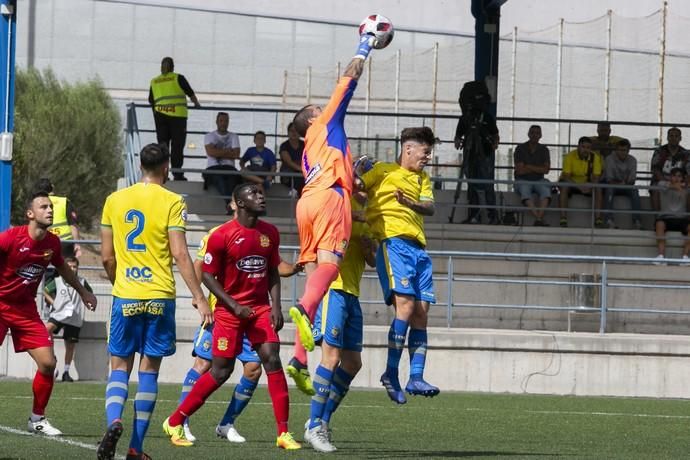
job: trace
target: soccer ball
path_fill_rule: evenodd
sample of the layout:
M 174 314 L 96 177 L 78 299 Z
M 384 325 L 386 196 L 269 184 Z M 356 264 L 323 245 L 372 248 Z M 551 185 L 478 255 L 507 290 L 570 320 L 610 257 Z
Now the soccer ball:
M 375 37 L 372 47 L 376 49 L 382 49 L 388 46 L 392 41 L 394 34 L 394 28 L 392 22 L 384 16 L 376 14 L 372 14 L 363 19 L 359 27 L 359 36 L 366 34 Z

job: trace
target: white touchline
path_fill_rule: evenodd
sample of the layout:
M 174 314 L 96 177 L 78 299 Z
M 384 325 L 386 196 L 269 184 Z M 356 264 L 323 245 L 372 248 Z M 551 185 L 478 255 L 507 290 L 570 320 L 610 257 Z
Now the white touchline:
M 36 438 L 65 444 L 94 451 L 98 450 L 96 445 L 89 444 L 59 436 L 48 436 L 35 434 L 2 425 L 0 425 L 0 431 L 4 431 L 13 434 L 25 436 L 31 436 Z M 119 460 L 125 460 L 124 456 L 119 455 L 115 457 Z
M 594 415 L 598 416 L 641 417 L 656 418 L 679 419 L 690 419 L 690 416 L 686 415 L 675 415 L 653 414 L 629 413 L 618 413 L 596 412 L 565 411 L 543 411 L 527 410 L 528 413 L 547 414 L 577 415 Z

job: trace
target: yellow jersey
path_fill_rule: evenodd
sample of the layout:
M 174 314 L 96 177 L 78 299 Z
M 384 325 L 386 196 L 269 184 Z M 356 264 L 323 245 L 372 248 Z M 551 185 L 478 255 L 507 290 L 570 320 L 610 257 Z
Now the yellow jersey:
M 408 207 L 401 204 L 396 200 L 395 195 L 396 190 L 400 189 L 406 197 L 416 201 L 434 201 L 433 192 L 430 177 L 424 172 L 417 172 L 406 170 L 396 163 L 387 163 L 379 162 L 361 177 L 368 194 L 367 214 L 367 220 L 376 239 L 380 241 L 387 238 L 398 237 L 417 240 L 422 246 L 426 245 L 423 216 Z
M 340 266 L 339 275 L 337 279 L 330 285 L 330 289 L 338 289 L 358 297 L 360 294 L 360 283 L 365 267 L 365 260 L 364 251 L 361 242 L 361 237 L 365 236 L 372 238 L 371 232 L 367 223 L 353 220 L 350 240 L 343 260 Z M 352 211 L 362 211 L 366 208 L 353 197 L 351 199 Z
M 176 297 L 175 283 L 172 271 L 172 255 L 170 249 L 168 231 L 184 231 L 187 216 L 186 205 L 182 197 L 156 184 L 138 183 L 110 194 L 104 204 L 101 226 L 112 229 L 114 249 L 117 263 L 116 277 L 112 292 L 114 296 L 127 299 L 147 300 L 152 299 L 172 299 Z
M 564 159 L 563 165 L 562 174 L 569 175 L 572 182 L 577 183 L 586 183 L 591 182 L 591 177 L 588 177 L 588 171 L 591 171 L 591 176 L 601 176 L 603 168 L 602 159 L 601 155 L 596 151 L 591 152 L 587 159 L 581 159 L 578 153 L 577 148 L 567 154 Z
M 206 254 L 207 244 L 208 240 L 212 233 L 220 227 L 220 225 L 214 227 L 207 233 L 203 236 L 199 244 L 197 252 L 197 260 L 203 261 Z M 217 302 L 217 298 L 213 293 L 209 293 L 208 300 L 209 306 L 212 312 L 214 311 Z

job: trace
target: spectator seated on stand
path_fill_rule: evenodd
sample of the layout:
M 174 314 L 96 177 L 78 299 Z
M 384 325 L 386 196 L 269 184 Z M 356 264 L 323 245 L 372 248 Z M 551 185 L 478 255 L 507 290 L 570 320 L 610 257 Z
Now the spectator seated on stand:
M 592 144 L 592 149 L 600 154 L 603 162 L 608 156 L 616 150 L 619 141 L 624 139 L 618 136 L 611 135 L 611 124 L 607 121 L 602 121 L 597 124 L 597 136 L 590 137 Z
M 630 142 L 626 139 L 622 139 L 618 141 L 614 154 L 608 156 L 605 160 L 604 176 L 605 178 L 604 182 L 610 185 L 626 185 L 631 188 L 622 188 L 606 187 L 604 190 L 604 206 L 607 211 L 606 222 L 609 228 L 617 228 L 615 224 L 613 215 L 610 211 L 613 207 L 614 195 L 625 196 L 630 197 L 632 212 L 633 224 L 636 229 L 641 229 L 641 221 L 639 212 L 641 208 L 640 199 L 638 190 L 634 186 L 636 181 L 637 169 L 637 161 L 630 153 Z
M 304 185 L 304 180 L 301 167 L 302 157 L 305 145 L 294 127 L 293 122 L 287 126 L 288 140 L 280 144 L 279 153 L 281 161 L 280 173 L 299 173 L 300 177 L 280 176 L 280 182 L 290 188 L 289 192 L 291 197 L 295 198 L 300 196 Z
M 684 169 L 680 168 L 674 168 L 670 174 L 670 181 L 660 181 L 657 186 L 661 187 L 659 194 L 661 209 L 656 221 L 655 226 L 658 253 L 657 257 L 658 261 L 654 264 L 665 264 L 666 234 L 669 231 L 679 231 L 685 236 L 685 240 L 683 248 L 682 258 L 687 260 L 690 249 L 690 241 L 687 237 L 690 230 L 690 221 L 688 217 L 688 211 L 690 208 L 689 197 L 686 181 L 686 173 Z
M 217 130 L 207 133 L 204 138 L 205 149 L 207 157 L 207 166 L 206 171 L 233 171 L 237 172 L 236 161 L 240 156 L 240 146 L 238 134 L 228 131 L 229 123 L 229 115 L 225 112 L 218 112 L 216 119 Z M 211 185 L 224 197 L 227 206 L 231 199 L 232 193 L 241 180 L 240 175 L 225 174 L 203 173 L 204 186 Z
M 254 175 L 250 172 L 276 172 L 277 164 L 275 154 L 269 149 L 265 147 L 266 135 L 264 131 L 256 131 L 254 138 L 255 147 L 251 147 L 245 152 L 240 161 L 242 166 L 242 175 L 245 181 L 255 183 L 262 187 L 262 191 L 268 189 L 273 181 L 273 176 L 260 175 Z
M 671 127 L 667 133 L 667 144 L 663 145 L 654 151 L 651 162 L 652 181 L 650 185 L 654 187 L 661 181 L 671 182 L 671 170 L 675 168 L 680 168 L 684 170 L 687 175 L 690 170 L 690 152 L 679 145 L 682 138 L 680 129 L 676 127 Z M 650 194 L 654 211 L 660 211 L 659 190 L 651 189 Z
M 551 183 L 544 176 L 550 171 L 550 153 L 548 147 L 538 142 L 542 136 L 542 131 L 540 125 L 532 125 L 528 131 L 528 141 L 517 146 L 514 153 L 514 174 L 516 183 L 514 187 L 515 192 L 519 194 L 523 205 L 527 207 L 535 219 L 534 226 L 549 226 L 544 220 L 545 209 L 549 206 L 551 198 Z M 534 195 L 539 199 L 535 207 Z
M 560 182 L 567 183 L 560 186 L 560 195 L 559 199 L 561 211 L 560 227 L 568 227 L 567 209 L 569 205 L 569 199 L 572 194 L 581 194 L 590 197 L 594 196 L 594 207 L 596 215 L 595 222 L 595 227 L 602 228 L 604 224 L 601 214 L 601 193 L 597 193 L 591 185 L 599 182 L 602 172 L 602 163 L 601 156 L 596 152 L 592 150 L 592 140 L 585 136 L 579 139 L 577 148 L 567 154 L 564 160 Z

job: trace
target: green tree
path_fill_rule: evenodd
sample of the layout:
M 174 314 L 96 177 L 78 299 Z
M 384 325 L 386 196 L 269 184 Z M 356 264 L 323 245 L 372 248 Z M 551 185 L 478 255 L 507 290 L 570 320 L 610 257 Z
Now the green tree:
M 23 224 L 25 202 L 38 178 L 47 177 L 55 184 L 55 194 L 68 197 L 79 213 L 80 226 L 89 229 L 100 215 L 103 203 L 108 194 L 116 188 L 118 178 L 122 176 L 122 124 L 117 108 L 98 80 L 72 84 L 60 82 L 50 70 L 42 71 L 31 69 L 16 71 L 15 131 L 13 168 L 13 194 L 12 221 L 16 224 Z

